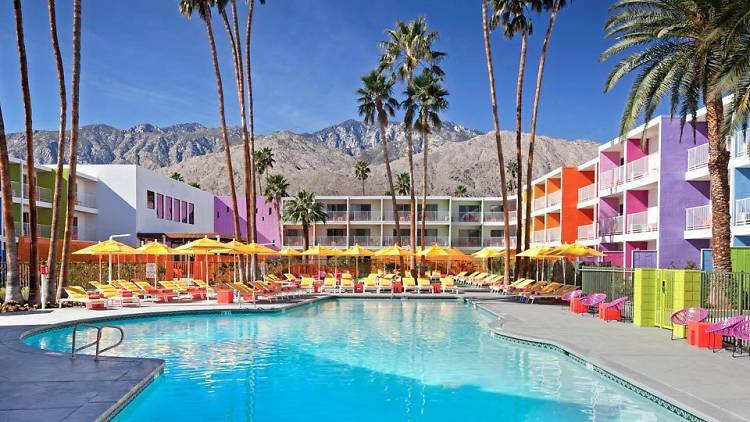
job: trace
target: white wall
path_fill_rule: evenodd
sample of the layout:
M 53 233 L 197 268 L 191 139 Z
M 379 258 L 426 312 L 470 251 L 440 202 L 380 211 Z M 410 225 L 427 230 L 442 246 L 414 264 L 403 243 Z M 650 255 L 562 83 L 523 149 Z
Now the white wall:
M 137 231 L 136 222 L 136 165 L 79 165 L 76 171 L 97 177 L 99 181 L 96 186 L 95 193 L 98 212 L 96 216 L 96 240 L 103 240 L 114 234 L 131 234 L 126 238 L 117 239 L 134 246 L 138 244 L 136 236 Z

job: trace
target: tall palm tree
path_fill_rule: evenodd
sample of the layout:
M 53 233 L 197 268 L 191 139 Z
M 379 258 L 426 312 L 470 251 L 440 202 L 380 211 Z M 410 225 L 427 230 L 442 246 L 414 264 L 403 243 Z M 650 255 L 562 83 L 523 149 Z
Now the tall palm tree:
M 712 35 L 723 30 L 722 23 L 725 16 L 736 15 L 735 2 L 648 0 L 620 0 L 610 8 L 610 17 L 605 25 L 606 37 L 615 41 L 600 57 L 603 61 L 615 54 L 630 50 L 629 55 L 616 63 L 607 80 L 604 90 L 609 91 L 625 76 L 633 73 L 637 74 L 629 93 L 619 130 L 623 134 L 634 125 L 641 114 L 647 122 L 652 117 L 658 105 L 668 97 L 671 114 L 680 113 L 682 127 L 689 118 L 694 134 L 696 130 L 694 117 L 701 101 L 705 104 L 708 133 L 710 191 L 712 210 L 712 242 L 714 267 L 718 271 L 731 271 L 730 239 L 731 235 L 729 178 L 728 167 L 730 156 L 723 131 L 724 121 L 724 110 L 720 86 L 721 74 L 729 57 L 723 43 Z
M 73 0 L 73 19 L 72 54 L 73 52 L 71 79 L 71 128 L 68 161 L 67 200 L 65 218 L 65 225 L 63 237 L 62 260 L 56 294 L 57 302 L 61 298 L 63 285 L 68 281 L 68 277 L 71 253 L 71 247 L 77 190 L 76 186 L 77 178 L 77 151 L 79 132 L 80 73 L 81 67 L 81 27 L 82 19 L 81 0 Z
M 741 129 L 745 138 L 750 117 L 750 45 L 747 41 L 750 37 L 750 2 L 738 2 L 733 5 L 733 10 L 729 10 L 718 18 L 723 30 L 715 32 L 712 38 L 721 42 L 724 48 L 728 53 L 728 58 L 722 69 L 718 83 L 713 89 L 720 92 L 727 91 L 733 94 L 728 115 L 733 117 L 727 120 L 725 127 L 725 136 L 729 136 L 732 130 Z
M 252 83 L 251 62 L 251 37 L 255 0 L 246 0 L 248 11 L 246 22 L 245 45 L 245 53 L 246 67 L 245 65 L 246 88 L 248 96 L 247 101 L 249 140 L 249 145 L 243 143 L 243 154 L 245 161 L 250 160 L 250 173 L 252 180 L 250 184 L 251 191 L 249 195 L 250 199 L 247 209 L 255 209 L 256 205 L 256 194 L 258 190 L 256 186 L 258 180 L 255 159 L 254 112 Z M 256 220 L 256 216 L 254 212 L 249 214 L 249 219 L 252 234 L 250 238 L 253 242 L 257 241 Z M 265 4 L 265 0 L 259 0 L 260 4 Z
M 502 143 L 498 113 L 497 99 L 495 89 L 494 65 L 492 58 L 487 6 L 487 0 L 481 0 L 482 4 L 482 24 L 485 54 L 486 58 L 490 91 L 492 116 L 495 135 L 495 140 L 499 167 L 501 186 L 501 191 L 504 219 L 504 244 L 505 248 L 504 275 L 505 284 L 509 282 L 510 278 L 509 266 L 510 262 L 510 243 L 509 212 L 507 196 L 506 174 L 504 158 L 502 148 Z
M 404 123 L 408 127 L 412 127 L 421 133 L 423 144 L 423 162 L 422 195 L 420 222 L 420 245 L 426 248 L 425 237 L 426 203 L 428 191 L 428 144 L 429 134 L 435 129 L 439 130 L 442 126 L 442 122 L 439 116 L 440 112 L 448 109 L 447 92 L 442 85 L 441 80 L 433 75 L 430 69 L 426 69 L 407 86 L 406 99 L 403 104 L 405 111 Z
M 16 240 L 15 226 L 13 209 L 14 209 L 10 176 L 10 167 L 6 137 L 2 112 L 2 108 L 0 106 L 0 194 L 2 198 L 3 228 L 3 232 L 5 239 L 6 276 L 5 305 L 17 305 L 23 302 L 19 273 L 18 252 Z
M 14 0 L 13 3 L 19 61 L 20 65 L 21 84 L 25 121 L 24 131 L 25 135 L 26 171 L 26 182 L 28 202 L 30 248 L 29 257 L 29 304 L 40 304 L 40 290 L 37 267 L 38 263 L 37 254 L 38 232 L 37 221 L 35 164 L 34 160 L 33 137 L 32 109 L 31 100 L 23 23 L 21 0 Z
M 507 184 L 509 193 L 513 194 L 517 193 L 515 188 L 518 186 L 514 180 L 519 174 L 518 162 L 514 160 L 506 162 L 506 171 L 508 178 Z
M 392 92 L 394 80 L 385 76 L 382 72 L 372 71 L 361 78 L 362 87 L 357 90 L 358 100 L 358 114 L 362 117 L 365 124 L 369 125 L 378 124 L 383 151 L 386 173 L 392 204 L 396 229 L 397 243 L 402 244 L 401 240 L 400 221 L 393 178 L 391 168 L 386 133 L 388 118 L 395 115 L 395 111 L 399 106 L 398 101 L 392 97 Z
M 394 29 L 387 30 L 388 40 L 381 42 L 382 53 L 379 66 L 381 71 L 390 70 L 394 76 L 405 82 L 407 87 L 411 85 L 415 73 L 421 67 L 429 67 L 437 77 L 442 76 L 443 72 L 438 63 L 446 54 L 433 50 L 432 45 L 438 37 L 438 33 L 430 31 L 424 17 L 419 17 L 407 23 L 398 20 Z M 410 183 L 410 241 L 412 252 L 416 252 L 416 202 L 414 184 L 413 144 L 411 127 L 406 127 L 406 137 L 407 141 Z
M 492 17 L 490 21 L 490 26 L 493 31 L 500 24 L 505 36 L 510 40 L 518 34 L 521 38 L 519 63 L 516 88 L 516 124 L 515 129 L 516 149 L 515 170 L 513 174 L 516 180 L 515 186 L 523 186 L 522 161 L 522 111 L 523 89 L 527 51 L 527 45 L 528 37 L 533 33 L 533 23 L 527 16 L 529 7 L 540 11 L 542 4 L 542 0 L 492 0 Z M 520 252 L 523 245 L 522 240 L 522 230 L 516 230 L 516 253 Z M 522 210 L 522 195 L 516 195 L 516 210 Z
M 222 138 L 225 155 L 225 161 L 227 169 L 227 175 L 233 207 L 234 235 L 236 239 L 240 239 L 241 235 L 238 204 L 235 184 L 233 176 L 233 168 L 224 107 L 224 95 L 221 74 L 219 68 L 216 46 L 211 23 L 211 6 L 214 0 L 180 0 L 179 7 L 180 13 L 189 19 L 191 19 L 194 12 L 198 13 L 201 19 L 205 23 L 209 44 L 212 64 L 217 88 L 218 106 L 221 126 Z M 248 214 L 254 214 L 254 212 L 248 212 Z
M 280 206 L 282 198 L 287 197 L 288 193 L 289 184 L 283 175 L 278 174 L 274 175 L 269 175 L 267 179 L 266 186 L 263 192 L 266 202 L 272 203 L 278 219 L 281 221 L 281 208 Z M 282 225 L 279 223 L 279 242 L 281 242 L 282 233 Z
M 397 175 L 396 180 L 395 186 L 395 190 L 399 195 L 404 196 L 409 195 L 411 187 L 410 176 L 408 172 L 402 172 Z
M 355 177 L 362 182 L 362 195 L 365 196 L 365 182 L 368 178 L 371 170 L 366 162 L 362 160 L 357 160 L 359 161 L 355 162 L 354 169 Z
M 54 301 L 56 289 L 55 285 L 57 272 L 58 258 L 57 252 L 61 219 L 62 191 L 64 180 L 63 176 L 65 156 L 65 141 L 67 110 L 67 104 L 65 78 L 64 65 L 59 45 L 57 29 L 55 0 L 48 0 L 48 9 L 51 44 L 57 70 L 58 88 L 60 108 L 57 153 L 51 221 L 50 243 L 47 261 L 49 270 L 46 297 L 46 301 Z
M 543 0 L 542 5 L 544 9 L 549 9 L 550 13 L 548 25 L 543 42 L 538 67 L 532 112 L 529 149 L 527 159 L 526 176 L 526 197 L 531 199 L 533 161 L 534 153 L 534 144 L 536 137 L 536 128 L 543 75 L 549 44 L 559 10 L 567 4 L 568 0 Z M 531 201 L 527 200 L 525 206 L 524 248 L 528 249 L 530 245 L 531 217 Z
M 267 179 L 270 168 L 271 170 L 275 164 L 274 154 L 270 147 L 263 147 L 255 152 L 255 156 L 256 170 L 259 174 L 264 174 Z M 260 184 L 260 178 L 259 181 Z
M 315 201 L 315 194 L 301 189 L 294 198 L 286 202 L 284 206 L 282 217 L 284 221 L 298 223 L 302 225 L 304 240 L 304 249 L 309 249 L 309 231 L 310 225 L 320 222 L 325 223 L 327 219 L 327 214 L 323 204 Z
M 175 171 L 171 173 L 170 178 L 177 181 L 182 182 L 184 182 L 184 178 L 180 173 Z
M 466 197 L 467 195 L 467 189 L 465 185 L 460 184 L 455 187 L 453 192 L 453 196 L 458 197 Z

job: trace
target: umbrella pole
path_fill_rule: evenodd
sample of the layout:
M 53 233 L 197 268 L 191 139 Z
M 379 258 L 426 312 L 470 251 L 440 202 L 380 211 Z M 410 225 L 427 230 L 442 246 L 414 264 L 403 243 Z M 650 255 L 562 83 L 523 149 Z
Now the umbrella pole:
M 99 283 L 103 282 L 102 281 L 102 271 L 101 264 L 102 258 L 101 260 L 101 255 L 98 255 L 98 261 Z
M 112 255 L 111 252 L 108 256 L 108 282 L 110 282 L 111 284 L 112 278 Z

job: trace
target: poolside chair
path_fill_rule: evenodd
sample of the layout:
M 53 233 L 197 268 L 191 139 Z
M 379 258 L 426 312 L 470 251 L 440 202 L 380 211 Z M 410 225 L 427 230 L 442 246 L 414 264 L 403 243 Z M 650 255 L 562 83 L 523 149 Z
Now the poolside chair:
M 454 292 L 456 294 L 458 294 L 458 288 L 454 283 L 454 279 L 451 277 L 444 277 L 442 278 L 441 279 L 441 291 L 445 293 L 446 293 L 450 290 Z
M 467 272 L 465 271 L 463 271 L 453 276 L 452 277 L 452 278 L 455 282 L 456 280 L 460 281 L 462 278 L 466 276 Z
M 596 308 L 599 304 L 604 302 L 608 296 L 603 293 L 592 293 L 580 300 L 581 305 L 587 306 L 589 309 L 589 312 L 592 307 Z M 592 315 L 596 316 L 597 314 Z
M 742 341 L 750 342 L 750 320 L 746 319 L 740 322 L 733 327 L 729 336 L 735 339 L 734 345 L 732 353 L 732 357 L 742 356 Z M 736 352 L 739 348 L 739 355 L 736 355 Z M 750 346 L 748 349 L 748 354 L 750 354 Z
M 459 282 L 466 284 L 470 278 L 477 276 L 481 272 L 476 271 L 469 274 L 459 275 L 456 277 Z
M 604 302 L 599 304 L 599 318 L 605 320 L 607 323 L 611 320 L 620 320 L 622 317 L 621 312 L 628 300 L 627 296 L 616 299 L 610 302 Z
M 314 290 L 314 279 L 311 277 L 302 277 L 300 283 L 300 288 L 307 291 L 309 293 L 307 294 L 312 294 Z
M 711 334 L 715 333 L 724 336 L 732 336 L 733 330 L 735 326 L 741 323 L 746 320 L 745 316 L 739 315 L 727 318 L 726 318 L 719 322 L 711 325 L 705 331 L 706 333 Z M 714 353 L 721 349 L 711 349 Z
M 392 281 L 393 277 L 387 278 L 385 277 L 380 280 L 378 288 L 378 293 L 380 293 L 384 291 L 388 291 L 393 292 L 393 286 Z
M 490 275 L 491 274 L 482 272 L 475 275 L 466 279 L 466 283 L 471 284 L 469 285 L 474 285 L 478 284 L 478 282 L 490 276 Z
M 563 285 L 558 282 L 551 282 L 549 283 L 539 283 L 528 289 L 519 293 L 523 297 L 527 299 L 535 295 L 540 295 L 553 293 Z
M 289 273 L 285 273 L 283 274 L 287 281 L 293 282 L 295 283 L 299 283 L 300 280 L 293 274 Z
M 581 291 L 577 290 L 577 286 L 571 285 L 562 285 L 555 290 L 551 292 L 543 293 L 532 295 L 527 298 L 527 302 L 533 304 L 537 300 L 549 299 L 556 300 L 563 300 L 568 295 L 576 291 Z M 570 299 L 567 300 L 570 301 Z
M 404 292 L 412 291 L 412 292 L 416 290 L 417 288 L 415 281 L 413 277 L 403 277 L 402 281 Z
M 113 286 L 108 284 L 91 281 L 90 284 L 100 293 L 114 306 L 118 305 L 122 307 L 127 305 L 140 306 L 140 301 L 138 297 L 129 292 L 124 292 L 117 289 Z
M 503 277 L 501 277 L 496 279 L 488 286 L 491 293 L 504 293 L 505 290 L 511 288 L 528 279 L 522 278 L 517 280 L 506 285 L 503 281 Z
M 340 292 L 340 290 L 337 284 L 337 281 L 335 277 L 330 276 L 324 278 L 323 283 L 321 289 L 321 291 L 325 292 L 326 291 L 333 291 L 331 292 L 336 293 Z
M 363 286 L 363 293 L 369 291 L 379 292 L 379 289 L 377 275 L 376 277 L 372 277 L 372 273 L 371 275 L 367 277 L 364 281 Z
M 257 281 L 249 281 L 245 284 L 252 288 L 255 292 L 256 296 L 260 294 L 267 298 L 269 301 L 274 300 L 278 300 L 286 295 L 284 293 L 280 285 L 275 285 L 272 283 L 265 283 L 261 281 L 255 280 Z
M 188 289 L 188 288 L 175 282 L 171 280 L 162 280 L 157 283 L 165 289 L 177 295 L 176 296 L 175 299 L 182 300 L 192 300 L 193 298 Z
M 502 294 L 507 295 L 515 294 L 518 292 L 522 291 L 529 286 L 536 282 L 532 279 L 518 279 L 517 283 L 506 286 L 502 290 Z
M 429 279 L 421 277 L 417 279 L 417 283 L 416 292 L 420 294 L 422 290 L 425 290 L 431 293 L 434 293 L 434 289 Z
M 350 276 L 350 278 L 343 278 L 341 279 L 340 290 L 341 293 L 345 293 L 345 292 L 349 291 L 354 294 L 355 285 L 353 280 Z
M 68 297 L 59 299 L 59 307 L 61 308 L 63 302 L 74 303 L 81 303 L 89 309 L 106 308 L 107 304 L 107 300 L 102 294 L 91 295 L 82 288 L 84 287 L 76 286 L 69 286 L 67 287 L 63 287 Z M 100 296 L 93 298 L 89 296 Z
M 708 317 L 709 313 L 707 309 L 695 307 L 681 309 L 671 314 L 670 320 L 673 325 L 681 326 L 685 327 L 689 324 L 703 322 Z M 674 336 L 674 330 L 672 330 L 671 340 L 679 339 Z
M 578 289 L 576 288 L 569 292 L 562 295 L 561 300 L 563 304 L 563 307 L 566 307 L 565 303 L 567 302 L 569 307 L 572 300 L 581 297 L 582 293 L 582 290 Z

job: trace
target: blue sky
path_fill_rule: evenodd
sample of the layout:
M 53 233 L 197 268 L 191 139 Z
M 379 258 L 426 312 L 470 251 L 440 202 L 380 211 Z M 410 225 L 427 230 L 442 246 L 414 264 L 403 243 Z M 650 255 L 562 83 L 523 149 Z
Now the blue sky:
M 331 0 L 313 3 L 309 0 L 272 0 L 257 8 L 253 38 L 253 72 L 257 132 L 266 133 L 284 128 L 298 132 L 313 131 L 356 116 L 355 93 L 361 76 L 374 67 L 379 53 L 377 44 L 396 20 L 425 15 L 432 29 L 441 33 L 436 47 L 449 55 L 443 63 L 451 108 L 442 117 L 486 132 L 491 129 L 486 67 L 482 43 L 480 1 L 434 0 Z M 177 0 L 88 1 L 84 1 L 81 124 L 104 123 L 123 129 L 144 122 L 162 125 L 196 121 L 208 126 L 218 126 L 216 98 L 205 27 L 197 18 L 190 22 L 178 14 Z M 625 84 L 608 94 L 603 93 L 603 83 L 612 63 L 598 63 L 597 56 L 608 45 L 601 34 L 609 2 L 598 0 L 578 0 L 558 15 L 545 73 L 538 128 L 538 134 L 605 141 L 617 135 L 618 123 L 628 88 Z M 35 128 L 50 129 L 57 128 L 58 100 L 55 69 L 49 41 L 46 1 L 23 2 Z M 10 2 L 0 7 L 0 57 L 4 58 L 0 73 L 0 99 L 8 132 L 20 131 L 23 125 L 14 24 Z M 519 47 L 518 42 L 505 40 L 500 32 L 492 34 L 502 128 L 513 129 L 515 85 Z M 238 124 L 237 101 L 227 49 L 227 38 L 219 19 L 214 19 L 214 31 L 220 51 L 229 124 Z M 548 16 L 535 16 L 535 33 L 530 42 L 524 129 L 528 128 L 538 55 Z M 71 0 L 58 0 L 58 23 L 67 73 L 70 69 Z

